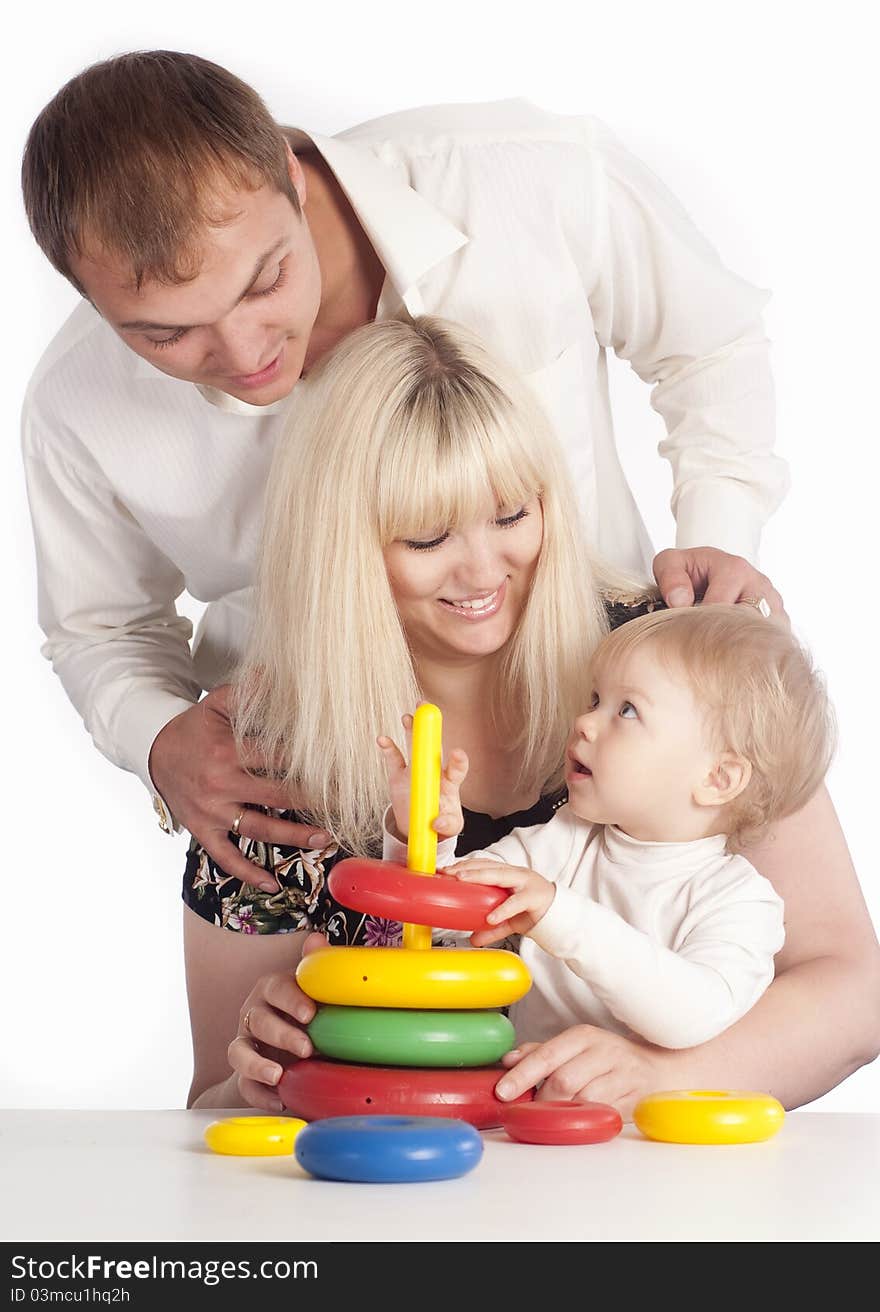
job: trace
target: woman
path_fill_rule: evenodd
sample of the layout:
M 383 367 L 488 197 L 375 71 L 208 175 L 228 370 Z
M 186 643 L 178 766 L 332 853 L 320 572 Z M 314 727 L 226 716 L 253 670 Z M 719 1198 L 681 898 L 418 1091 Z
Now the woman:
M 321 371 L 295 449 L 281 444 L 270 480 L 254 634 L 239 681 L 237 730 L 244 759 L 253 746 L 272 761 L 310 822 L 334 834 L 335 844 L 318 853 L 240 840 L 244 852 L 278 884 L 268 895 L 228 879 L 194 843 L 185 878 L 187 973 L 196 1060 L 191 1100 L 198 1106 L 280 1107 L 274 1089 L 283 1061 L 312 1052 L 303 1028 L 315 1010 L 291 977 L 299 955 L 324 937 L 270 932 L 322 930 L 331 943 L 383 940 L 388 927 L 334 905 L 324 886 L 329 865 L 347 852 L 376 848 L 386 797 L 385 770 L 374 740 L 422 696 L 442 707 L 446 739 L 465 749 L 472 764 L 462 793 L 467 815 L 459 853 L 487 844 L 516 826 L 545 821 L 561 800 L 561 765 L 568 726 L 587 693 L 584 683 L 589 654 L 609 624 L 656 604 L 654 594 L 600 567 L 584 549 L 562 459 L 535 402 L 466 333 L 439 320 L 370 324 L 347 339 Z M 790 1106 L 817 1096 L 877 1053 L 880 955 L 839 827 L 824 791 L 748 856 L 787 902 L 787 942 L 776 963 L 779 977 L 754 1011 L 712 1043 L 678 1053 L 657 1049 L 581 1025 L 536 1048 L 512 1055 L 498 1094 L 509 1097 L 545 1076 L 542 1096 L 596 1098 L 629 1110 L 637 1097 L 657 1087 L 768 1087 Z

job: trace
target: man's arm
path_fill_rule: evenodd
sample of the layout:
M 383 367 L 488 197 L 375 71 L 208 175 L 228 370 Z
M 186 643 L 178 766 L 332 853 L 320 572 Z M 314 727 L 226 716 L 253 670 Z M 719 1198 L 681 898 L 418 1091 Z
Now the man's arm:
M 627 152 L 601 124 L 591 120 L 592 170 L 589 267 L 585 279 L 599 343 L 629 361 L 641 378 L 653 386 L 651 404 L 664 419 L 668 435 L 658 450 L 672 465 L 674 484 L 671 505 L 677 521 L 677 547 L 714 546 L 755 561 L 761 530 L 788 490 L 788 473 L 784 462 L 774 454 L 774 390 L 761 314 L 769 296 L 728 271 L 676 199 L 646 166 Z
M 73 432 L 42 417 L 29 397 L 24 414 L 24 458 L 37 554 L 40 623 L 47 637 L 43 648 L 100 751 L 116 764 L 137 774 L 152 794 L 160 793 L 176 820 L 194 833 L 222 870 L 253 883 L 256 869 L 229 839 L 229 831 L 263 842 L 313 847 L 330 841 L 324 830 L 270 816 L 255 808 L 291 809 L 297 801 L 271 779 L 250 775 L 237 757 L 227 701 L 228 688 L 214 689 L 202 702 L 189 648 L 190 622 L 177 614 L 174 602 L 185 584 L 181 573 L 152 543 Z M 270 873 L 259 872 L 259 885 L 275 892 L 276 884 Z M 265 763 L 255 759 L 247 763 L 261 771 Z
M 174 602 L 185 586 L 179 570 L 158 551 L 106 482 L 100 469 L 72 435 L 64 455 L 43 431 L 32 409 L 24 415 L 24 461 L 35 540 L 39 593 L 39 622 L 47 638 L 43 648 L 99 750 L 117 765 L 138 775 L 152 792 L 148 766 L 149 752 L 156 735 L 171 719 L 197 702 L 202 690 L 194 674 L 189 643 L 191 624 L 177 614 Z

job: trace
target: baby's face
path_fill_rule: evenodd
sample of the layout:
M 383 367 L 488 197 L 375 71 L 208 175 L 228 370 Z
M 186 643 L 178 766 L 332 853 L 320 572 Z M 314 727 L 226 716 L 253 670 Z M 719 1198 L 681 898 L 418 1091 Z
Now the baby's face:
M 571 810 L 584 820 L 617 826 L 633 837 L 649 841 L 685 841 L 706 834 L 707 811 L 694 801 L 694 790 L 710 775 L 718 753 L 710 743 L 705 714 L 697 703 L 683 672 L 666 665 L 647 644 L 595 679 L 592 707 L 576 719 L 569 743 L 566 779 Z

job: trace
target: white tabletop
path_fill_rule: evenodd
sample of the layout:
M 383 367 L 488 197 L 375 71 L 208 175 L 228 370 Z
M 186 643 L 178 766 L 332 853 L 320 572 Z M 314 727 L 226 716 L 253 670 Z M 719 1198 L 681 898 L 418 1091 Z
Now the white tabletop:
M 500 1130 L 486 1133 L 484 1159 L 468 1177 L 440 1183 L 389 1185 L 342 1184 L 312 1180 L 292 1158 L 235 1158 L 215 1156 L 202 1144 L 203 1127 L 225 1113 L 194 1111 L 96 1112 L 5 1111 L 0 1118 L 0 1159 L 3 1169 L 0 1235 L 4 1241 L 148 1241 L 212 1240 L 309 1242 L 320 1240 L 671 1240 L 864 1241 L 880 1239 L 880 1114 L 789 1113 L 781 1132 L 768 1143 L 738 1146 L 692 1147 L 648 1142 L 631 1125 L 607 1144 L 571 1147 L 539 1147 L 514 1144 Z

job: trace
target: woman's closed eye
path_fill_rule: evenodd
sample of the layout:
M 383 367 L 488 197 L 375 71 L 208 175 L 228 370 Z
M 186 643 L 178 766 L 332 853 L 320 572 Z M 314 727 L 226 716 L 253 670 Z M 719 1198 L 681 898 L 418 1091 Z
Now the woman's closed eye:
M 447 531 L 439 536 L 428 540 L 417 540 L 403 539 L 404 545 L 415 551 L 426 551 L 434 549 L 440 546 L 449 536 L 449 532 Z
M 430 551 L 442 545 L 450 537 L 450 531 L 446 531 L 428 539 L 402 539 L 404 545 L 415 551 Z M 496 515 L 494 522 L 499 528 L 510 528 L 523 521 L 530 513 L 526 505 L 513 512 Z
M 517 511 L 510 513 L 497 515 L 495 521 L 496 525 L 503 528 L 511 527 L 525 519 L 530 513 L 526 506 L 522 506 Z

